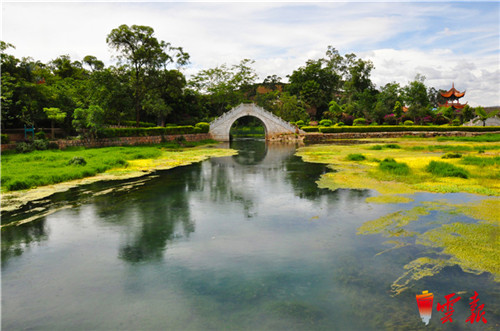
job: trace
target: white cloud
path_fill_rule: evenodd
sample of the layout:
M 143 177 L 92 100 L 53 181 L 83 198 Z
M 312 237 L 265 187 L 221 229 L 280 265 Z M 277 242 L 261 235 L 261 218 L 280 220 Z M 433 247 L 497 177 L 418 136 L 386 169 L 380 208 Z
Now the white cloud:
M 406 85 L 418 73 L 426 74 L 428 85 L 444 89 L 454 81 L 458 87 L 465 86 L 470 102 L 485 105 L 500 104 L 498 75 L 499 65 L 499 3 L 482 4 L 430 3 L 160 3 L 21 3 L 2 2 L 2 40 L 14 44 L 17 49 L 11 53 L 19 57 L 28 56 L 46 62 L 62 54 L 68 54 L 75 59 L 80 59 L 89 54 L 96 56 L 107 64 L 113 64 L 112 53 L 105 41 L 107 33 L 122 24 L 139 24 L 153 27 L 158 38 L 184 48 L 191 56 L 191 66 L 183 71 L 188 75 L 200 70 L 225 63 L 232 65 L 244 58 L 256 59 L 255 68 L 262 79 L 274 73 L 284 78 L 308 60 L 324 56 L 327 46 L 332 45 L 343 53 L 353 53 L 373 60 L 376 68 L 373 73 L 373 79 L 379 86 L 394 80 Z
M 426 77 L 426 85 L 441 89 L 449 89 L 454 81 L 456 89 L 468 91 L 463 99 L 473 106 L 482 105 L 500 105 L 500 70 L 497 56 L 493 55 L 476 58 L 472 56 L 454 54 L 450 49 L 437 49 L 429 51 L 413 50 L 407 50 L 381 49 L 362 54 L 364 58 L 372 60 L 375 66 L 372 76 L 374 83 L 381 86 L 394 81 L 404 85 L 413 80 L 417 73 L 422 74 Z

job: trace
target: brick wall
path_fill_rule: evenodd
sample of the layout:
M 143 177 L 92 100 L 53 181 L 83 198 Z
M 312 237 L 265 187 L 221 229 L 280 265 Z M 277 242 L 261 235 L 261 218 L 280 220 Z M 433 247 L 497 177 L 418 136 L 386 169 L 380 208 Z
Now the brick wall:
M 304 135 L 304 143 L 310 143 L 323 142 L 336 139 L 352 139 L 375 138 L 399 138 L 405 136 L 427 137 L 425 138 L 440 136 L 475 136 L 487 133 L 500 133 L 499 131 L 485 132 L 467 132 L 453 131 L 447 132 L 421 131 L 409 131 L 407 132 L 358 132 L 336 133 L 308 133 Z
M 95 147 L 124 146 L 133 145 L 137 145 L 158 144 L 162 142 L 162 136 L 147 136 L 145 137 L 123 137 L 99 139 L 91 141 L 87 140 L 62 140 L 62 139 L 55 141 L 59 146 L 60 149 L 64 149 L 73 146 L 83 146 L 88 148 Z M 167 135 L 163 136 L 164 141 L 173 141 L 182 136 L 184 137 L 186 141 L 199 141 L 212 138 L 210 134 L 206 133 L 207 134 L 194 134 L 172 135 Z M 15 149 L 16 144 L 3 144 L 1 146 L 2 150 L 8 150 Z

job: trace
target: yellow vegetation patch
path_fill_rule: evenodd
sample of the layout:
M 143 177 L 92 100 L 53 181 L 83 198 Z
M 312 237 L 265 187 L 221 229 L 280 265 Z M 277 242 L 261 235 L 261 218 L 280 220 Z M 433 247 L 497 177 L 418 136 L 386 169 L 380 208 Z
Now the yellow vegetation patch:
M 475 149 L 479 146 L 489 148 L 487 156 L 499 156 L 500 154 L 497 144 L 493 143 L 457 142 L 449 141 L 439 142 L 435 139 L 424 139 L 404 138 L 394 142 L 402 148 L 390 148 L 384 147 L 379 150 L 370 149 L 377 144 L 349 145 L 340 146 L 318 145 L 301 148 L 297 152 L 306 162 L 323 163 L 328 164 L 335 172 L 328 173 L 322 176 L 318 182 L 319 187 L 334 190 L 341 188 L 360 189 L 373 189 L 382 194 L 402 194 L 426 191 L 440 193 L 447 193 L 462 192 L 494 196 L 500 195 L 500 176 L 497 167 L 480 167 L 472 165 L 461 165 L 460 158 L 454 159 L 442 159 L 441 157 L 449 150 L 458 150 L 464 155 L 479 155 Z M 465 168 L 471 174 L 468 179 L 452 177 L 438 177 L 427 172 L 426 167 L 432 161 L 444 161 Z M 398 162 L 406 163 L 410 169 L 410 174 L 405 176 L 392 174 L 382 171 L 378 168 L 379 162 L 386 158 L 393 158 Z M 365 161 L 350 161 L 346 159 L 348 154 L 361 154 L 366 157 Z
M 365 200 L 366 202 L 371 203 L 378 203 L 382 204 L 387 203 L 406 203 L 414 201 L 415 200 L 407 197 L 406 197 L 394 195 L 379 195 L 381 196 L 370 197 Z
M 358 230 L 357 234 L 372 234 L 379 233 L 386 237 L 412 236 L 416 233 L 407 231 L 403 227 L 414 221 L 418 220 L 420 216 L 429 214 L 428 208 L 421 206 L 419 206 L 407 211 L 400 211 L 392 213 L 371 221 L 365 222 Z

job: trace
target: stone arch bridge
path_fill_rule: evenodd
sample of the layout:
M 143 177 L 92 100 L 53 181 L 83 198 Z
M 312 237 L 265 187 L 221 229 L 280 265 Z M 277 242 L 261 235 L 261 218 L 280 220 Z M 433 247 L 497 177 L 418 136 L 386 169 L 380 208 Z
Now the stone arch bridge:
M 297 132 L 297 128 L 274 114 L 254 104 L 240 104 L 240 105 L 223 114 L 223 115 L 217 118 L 210 123 L 210 133 L 215 140 L 224 141 L 230 141 L 230 129 L 236 120 L 242 117 L 251 116 L 258 118 L 264 124 L 266 140 L 268 140 L 279 135 L 286 134 L 292 134 Z M 299 129 L 298 133 L 303 133 L 303 131 Z

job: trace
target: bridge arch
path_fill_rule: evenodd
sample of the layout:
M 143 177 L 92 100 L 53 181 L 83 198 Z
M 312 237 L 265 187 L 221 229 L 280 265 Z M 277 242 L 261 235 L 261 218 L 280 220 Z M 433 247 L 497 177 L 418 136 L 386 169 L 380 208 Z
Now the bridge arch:
M 230 129 L 231 127 L 237 119 L 247 116 L 255 117 L 261 121 L 265 129 L 266 141 L 278 135 L 285 134 L 292 134 L 296 132 L 296 127 L 268 111 L 254 104 L 240 104 L 240 105 L 223 114 L 210 123 L 210 133 L 214 139 L 222 141 L 230 141 Z

